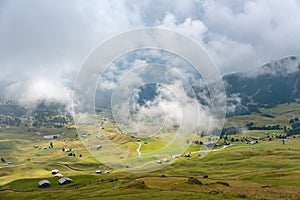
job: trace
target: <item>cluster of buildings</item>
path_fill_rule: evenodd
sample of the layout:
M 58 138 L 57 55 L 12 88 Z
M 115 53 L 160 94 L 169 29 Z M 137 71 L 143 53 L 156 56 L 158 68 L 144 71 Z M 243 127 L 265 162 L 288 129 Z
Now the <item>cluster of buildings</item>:
M 51 171 L 51 174 L 55 176 L 55 177 L 59 177 L 61 179 L 58 179 L 58 184 L 61 185 L 69 184 L 70 183 L 74 181 L 71 178 L 65 177 L 61 174 L 60 175 L 59 170 L 55 169 Z M 50 181 L 48 180 L 40 180 L 38 184 L 40 188 L 45 188 L 50 186 Z

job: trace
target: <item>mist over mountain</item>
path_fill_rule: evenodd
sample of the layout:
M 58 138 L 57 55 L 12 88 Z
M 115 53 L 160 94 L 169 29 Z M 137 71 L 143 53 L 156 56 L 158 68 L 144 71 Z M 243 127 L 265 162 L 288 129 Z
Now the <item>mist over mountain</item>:
M 297 57 L 291 56 L 278 60 L 272 61 L 262 66 L 256 75 L 243 73 L 236 73 L 225 75 L 223 78 L 226 84 L 226 91 L 228 98 L 234 94 L 240 99 L 240 103 L 233 112 L 236 114 L 245 114 L 250 113 L 253 111 L 257 111 L 261 108 L 267 108 L 276 106 L 278 104 L 288 103 L 297 101 L 300 97 L 300 63 Z
M 274 60 L 261 66 L 256 72 L 243 73 L 245 72 L 234 73 L 223 76 L 227 98 L 227 111 L 229 116 L 234 115 L 248 114 L 252 112 L 259 112 L 259 108 L 268 108 L 273 107 L 279 104 L 294 102 L 300 100 L 300 62 L 298 58 L 294 56 L 290 56 L 278 60 Z M 151 101 L 155 96 L 157 92 L 157 87 L 144 87 L 140 92 L 139 104 L 143 104 L 147 101 Z M 209 103 L 205 98 L 209 97 L 209 92 L 207 86 L 203 86 L 199 87 L 192 87 L 200 104 L 204 105 L 208 105 Z M 187 91 L 188 95 L 192 95 L 192 92 Z
M 235 115 L 248 114 L 252 112 L 259 112 L 259 108 L 268 108 L 273 107 L 279 104 L 294 102 L 300 100 L 300 62 L 298 58 L 294 56 L 290 56 L 282 59 L 272 61 L 264 65 L 255 73 L 234 73 L 223 76 L 227 98 L 227 108 L 228 116 Z M 16 100 L 6 96 L 4 89 L 5 85 L 1 85 L 0 90 L 0 98 L 1 102 L 0 111 L 2 115 L 8 115 L 19 116 L 36 113 L 49 113 L 52 115 L 66 114 L 71 112 L 70 105 L 65 105 L 65 103 L 56 101 L 52 99 L 42 99 L 36 102 L 35 105 L 25 106 L 18 103 L 21 100 Z M 153 100 L 157 94 L 158 85 L 152 84 L 149 85 L 140 89 L 138 103 L 141 105 Z M 196 96 L 200 104 L 207 105 L 208 101 L 202 98 L 210 95 L 205 85 L 203 88 L 193 88 L 197 95 Z M 105 107 L 110 107 L 110 99 L 107 98 L 107 95 L 102 94 L 97 96 L 99 98 L 103 98 L 102 103 L 105 99 Z

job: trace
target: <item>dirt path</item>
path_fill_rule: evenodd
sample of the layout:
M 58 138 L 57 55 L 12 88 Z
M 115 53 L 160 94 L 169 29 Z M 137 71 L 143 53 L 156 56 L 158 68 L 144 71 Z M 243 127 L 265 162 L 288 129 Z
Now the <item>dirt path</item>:
M 18 167 L 28 164 L 27 163 L 23 163 L 21 164 L 16 164 L 18 165 L 12 164 L 10 165 L 0 166 L 0 169 L 3 168 Z
M 202 150 L 189 153 L 192 154 L 198 154 L 202 152 L 208 153 L 210 152 L 214 152 L 223 150 L 230 146 L 232 146 L 232 144 L 224 146 L 222 148 L 216 149 L 212 149 Z M 85 170 L 78 169 L 71 167 L 67 164 L 57 163 L 59 162 L 53 162 L 53 163 L 61 166 L 69 170 L 78 171 L 83 171 Z M 12 164 L 13 165 L 0 166 L 0 169 L 3 168 L 18 167 L 23 166 L 29 163 L 23 163 L 21 164 L 16 165 Z M 142 144 L 141 142 L 137 142 L 139 146 L 138 147 L 136 151 L 137 151 L 138 155 L 139 158 L 141 155 L 140 148 L 141 150 Z M 31 163 L 44 163 L 43 161 L 39 162 L 35 162 L 37 161 Z M 86 171 L 84 172 L 88 172 L 90 171 Z
M 191 152 L 191 154 L 194 154 L 204 152 L 206 153 L 219 151 L 223 150 L 230 146 L 232 146 L 232 144 L 228 145 L 226 145 L 221 148 L 215 149 L 200 150 L 200 151 Z
M 52 162 L 52 164 L 55 164 L 63 167 L 69 170 L 78 171 L 82 171 L 84 170 L 74 168 L 68 165 L 69 164 L 64 164 L 56 162 Z M 12 165 L 14 164 L 6 166 L 1 166 L 0 169 L 3 168 L 18 167 L 23 166 L 28 164 L 30 163 L 22 163 L 24 164 Z M 31 162 L 31 164 L 38 164 L 49 163 L 46 161 L 35 161 Z M 90 171 L 86 171 L 84 172 L 88 172 Z
M 64 164 L 56 162 L 54 163 L 65 168 L 69 170 L 78 171 L 84 171 L 82 170 L 71 167 L 67 164 Z M 86 172 L 88 172 L 87 170 Z
M 138 152 L 138 157 L 142 156 L 141 155 L 140 149 L 142 145 L 140 142 L 137 142 L 139 145 L 136 151 Z
M 115 129 L 118 134 L 122 134 L 121 133 L 116 127 Z

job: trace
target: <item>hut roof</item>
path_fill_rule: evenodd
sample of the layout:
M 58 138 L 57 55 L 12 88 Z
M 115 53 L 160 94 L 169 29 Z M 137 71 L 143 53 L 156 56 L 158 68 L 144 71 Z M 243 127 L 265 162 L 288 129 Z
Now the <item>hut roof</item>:
M 46 185 L 50 185 L 50 182 L 47 180 L 42 180 L 40 181 L 39 182 L 39 186 L 42 186 L 46 184 Z
M 66 184 L 72 182 L 73 180 L 67 177 L 64 177 L 58 180 L 58 181 L 60 185 Z

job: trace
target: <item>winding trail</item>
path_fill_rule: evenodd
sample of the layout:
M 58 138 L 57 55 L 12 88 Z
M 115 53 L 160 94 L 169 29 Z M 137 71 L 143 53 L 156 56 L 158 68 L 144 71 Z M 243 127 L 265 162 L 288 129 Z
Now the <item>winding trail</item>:
M 226 149 L 228 147 L 232 146 L 232 144 L 228 145 L 226 145 L 220 148 L 216 149 L 210 149 L 202 150 L 198 151 L 190 152 L 190 154 L 195 154 L 203 152 L 207 153 L 212 152 L 220 151 Z M 77 169 L 72 167 L 67 164 L 65 164 L 57 162 L 51 162 L 54 164 L 59 165 L 69 170 L 75 171 L 90 172 L 94 172 L 90 170 L 85 170 Z M 0 165 L 0 169 L 5 168 L 18 167 L 23 166 L 29 164 L 29 163 L 24 163 L 20 164 L 14 165 L 16 164 L 1 166 Z M 139 158 L 141 155 L 141 154 L 140 150 L 142 146 L 142 144 L 141 142 L 137 142 L 139 146 L 138 147 L 136 151 L 137 151 Z M 39 163 L 40 164 L 44 163 L 47 163 L 47 161 L 34 161 L 30 163 L 34 163 L 35 164 Z
M 139 145 L 136 151 L 138 152 L 138 157 L 142 156 L 141 155 L 140 149 L 142 145 L 140 142 L 137 142 Z

